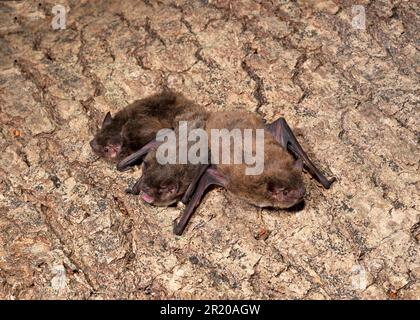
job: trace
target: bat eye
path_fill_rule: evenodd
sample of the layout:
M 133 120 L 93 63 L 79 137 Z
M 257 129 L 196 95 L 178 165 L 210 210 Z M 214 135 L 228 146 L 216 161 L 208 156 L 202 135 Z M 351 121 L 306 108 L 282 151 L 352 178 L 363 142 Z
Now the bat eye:
M 105 153 L 108 153 L 109 152 L 109 148 L 108 147 L 104 147 L 104 149 L 103 149 Z
M 287 196 L 288 194 L 288 190 L 284 190 L 283 193 L 284 196 Z

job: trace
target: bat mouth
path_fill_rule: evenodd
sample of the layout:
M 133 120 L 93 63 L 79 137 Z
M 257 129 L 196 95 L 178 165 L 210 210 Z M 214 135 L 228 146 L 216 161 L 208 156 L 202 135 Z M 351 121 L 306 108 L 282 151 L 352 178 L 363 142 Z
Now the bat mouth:
M 152 204 L 154 201 L 154 197 L 142 191 L 140 193 L 140 198 L 141 196 L 142 200 L 150 204 Z

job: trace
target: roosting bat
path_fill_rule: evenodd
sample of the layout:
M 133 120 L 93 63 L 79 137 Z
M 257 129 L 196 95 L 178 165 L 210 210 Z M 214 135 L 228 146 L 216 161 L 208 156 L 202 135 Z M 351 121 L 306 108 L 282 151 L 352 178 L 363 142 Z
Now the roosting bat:
M 94 152 L 101 157 L 116 162 L 133 153 L 154 139 L 158 131 L 163 128 L 173 128 L 180 116 L 193 112 L 205 111 L 202 107 L 187 99 L 182 94 L 171 92 L 162 92 L 134 102 L 117 113 L 112 117 L 110 112 L 107 113 L 103 121 L 101 128 L 90 143 Z
M 195 208 L 199 203 L 206 189 L 212 185 L 222 186 L 235 195 L 256 206 L 265 207 L 288 208 L 302 201 L 305 193 L 302 177 L 302 162 L 312 176 L 328 189 L 335 178 L 328 180 L 315 166 L 303 150 L 285 120 L 281 118 L 266 127 L 257 116 L 246 113 L 225 112 L 212 114 L 209 118 L 206 127 L 207 133 L 211 134 L 210 129 L 219 128 L 226 128 L 230 130 L 234 128 L 245 129 L 249 128 L 256 129 L 266 128 L 271 134 L 264 135 L 264 168 L 262 173 L 258 175 L 245 175 L 245 164 L 222 164 L 212 165 L 192 184 L 197 183 L 197 188 L 191 188 L 184 196 L 183 201 L 187 202 L 189 197 L 192 196 L 178 223 L 174 228 L 174 234 L 181 235 Z M 220 153 L 220 150 L 211 149 L 211 154 Z M 288 151 L 297 157 L 297 161 Z M 255 143 L 252 150 L 255 151 Z

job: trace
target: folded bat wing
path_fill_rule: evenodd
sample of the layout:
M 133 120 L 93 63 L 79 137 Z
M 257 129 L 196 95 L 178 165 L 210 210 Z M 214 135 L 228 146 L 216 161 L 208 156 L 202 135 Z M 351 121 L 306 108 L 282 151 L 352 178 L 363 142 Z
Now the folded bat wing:
M 140 159 L 146 155 L 149 151 L 158 147 L 161 143 L 162 142 L 159 142 L 154 139 L 145 145 L 139 150 L 130 155 L 122 160 L 117 164 L 117 170 L 120 171 L 126 171 L 129 167 L 133 165 Z
M 321 183 L 324 188 L 329 189 L 331 185 L 337 179 L 334 177 L 328 180 L 325 176 L 313 163 L 307 155 L 297 140 L 295 136 L 284 118 L 280 118 L 268 125 L 268 129 L 274 137 L 279 144 L 285 149 L 292 152 L 297 158 L 302 160 L 309 173 L 317 180 Z

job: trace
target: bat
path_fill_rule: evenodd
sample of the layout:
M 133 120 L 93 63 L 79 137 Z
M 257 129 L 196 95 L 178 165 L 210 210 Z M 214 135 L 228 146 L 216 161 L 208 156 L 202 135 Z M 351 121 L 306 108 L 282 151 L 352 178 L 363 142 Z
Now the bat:
M 177 121 L 179 116 L 192 112 L 196 112 L 203 109 L 198 105 L 187 99 L 182 94 L 166 91 L 164 91 L 134 102 L 124 108 L 113 116 L 108 112 L 105 117 L 99 130 L 90 142 L 90 146 L 97 155 L 105 159 L 113 162 L 117 162 L 140 149 L 155 138 L 158 131 L 163 128 L 172 128 Z
M 211 164 L 198 179 L 193 180 L 198 186 L 192 186 L 184 196 L 183 201 L 188 203 L 178 222 L 174 227 L 174 233 L 178 235 L 182 234 L 195 209 L 199 204 L 204 193 L 209 187 L 214 185 L 223 187 L 236 196 L 254 205 L 262 207 L 289 208 L 302 201 L 305 194 L 305 190 L 302 178 L 302 170 L 304 164 L 310 174 L 321 183 L 323 187 L 329 189 L 335 178 L 328 180 L 309 158 L 300 145 L 284 118 L 280 118 L 267 126 L 257 116 L 242 112 L 228 112 L 224 113 L 215 113 L 210 116 L 206 127 L 207 131 L 213 128 L 242 128 L 264 129 L 271 134 L 264 135 L 264 169 L 261 175 L 244 175 L 244 164 Z M 212 149 L 212 153 L 221 151 Z

